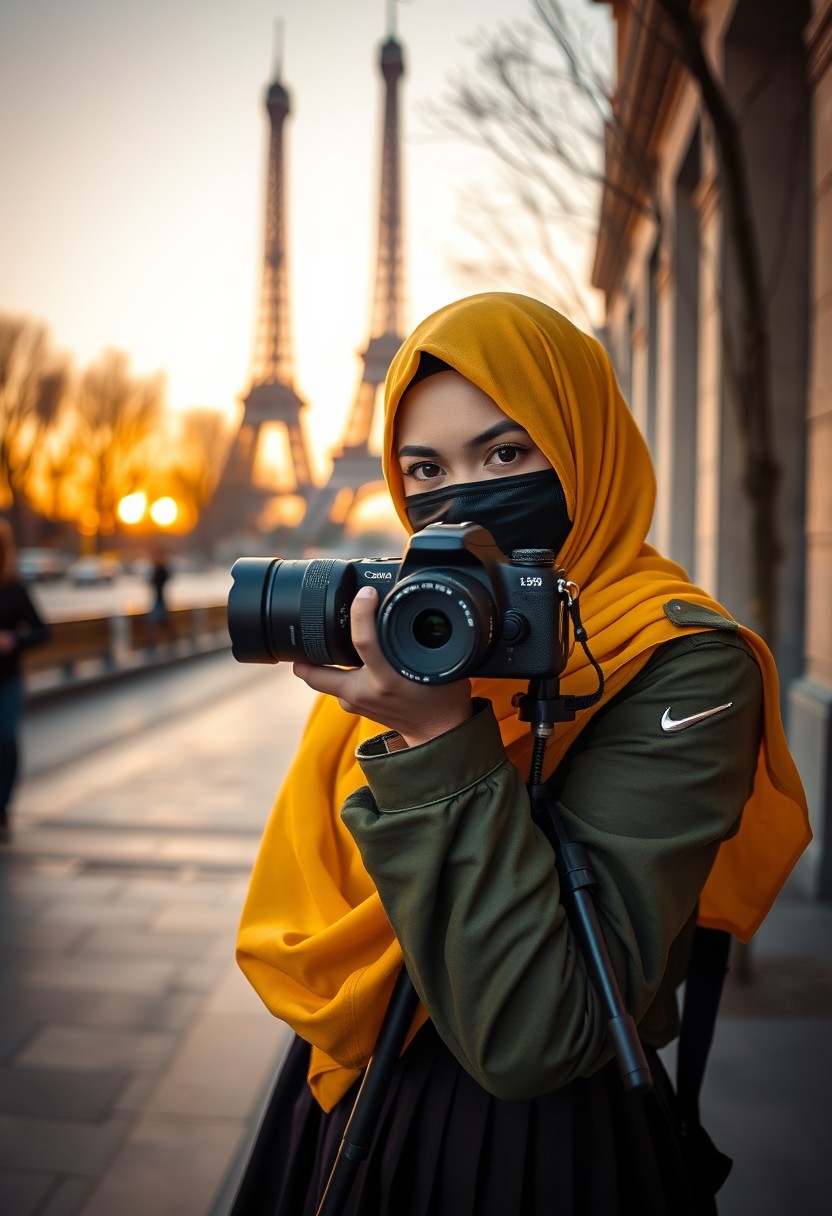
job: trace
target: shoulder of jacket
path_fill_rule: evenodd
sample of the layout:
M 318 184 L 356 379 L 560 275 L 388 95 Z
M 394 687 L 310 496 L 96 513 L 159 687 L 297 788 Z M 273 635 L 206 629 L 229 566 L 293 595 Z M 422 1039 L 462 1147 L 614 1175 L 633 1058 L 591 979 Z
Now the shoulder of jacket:
M 659 647 L 654 659 L 692 653 L 702 648 L 719 647 L 724 648 L 727 655 L 733 652 L 742 652 L 756 664 L 756 659 L 752 648 L 743 636 L 740 626 L 736 620 L 715 610 L 680 599 L 671 599 L 662 606 L 668 620 L 678 628 L 695 628 L 699 632 L 681 635 L 678 639 L 672 638 Z
M 739 633 L 739 626 L 736 621 L 714 610 L 680 599 L 676 598 L 668 601 L 663 605 L 663 611 L 670 622 L 677 627 L 694 627 Z
M 659 670 L 666 671 L 669 666 L 677 670 L 686 669 L 693 671 L 706 662 L 712 666 L 715 661 L 723 671 L 740 670 L 749 662 L 759 669 L 753 649 L 743 636 L 738 623 L 711 610 L 690 604 L 691 615 L 696 615 L 696 620 L 686 619 L 684 625 L 699 627 L 699 632 L 681 634 L 677 637 L 671 637 L 659 645 L 646 664 L 627 686 L 637 688 L 644 683 L 649 683 Z M 705 653 L 712 657 L 706 660 Z

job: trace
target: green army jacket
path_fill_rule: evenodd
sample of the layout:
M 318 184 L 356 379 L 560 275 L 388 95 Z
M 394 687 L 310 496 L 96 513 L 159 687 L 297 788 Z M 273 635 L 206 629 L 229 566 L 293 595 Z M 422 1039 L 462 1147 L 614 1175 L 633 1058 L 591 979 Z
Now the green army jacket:
M 506 756 L 490 703 L 481 701 L 470 721 L 419 747 L 388 752 L 389 733 L 367 741 L 357 754 L 368 784 L 346 799 L 341 815 L 359 847 L 403 951 L 409 974 L 442 1039 L 467 1071 L 489 1092 L 513 1101 L 548 1092 L 596 1070 L 611 1057 L 603 1010 L 586 974 L 564 907 L 550 843 L 531 819 L 524 778 Z M 554 775 L 553 786 L 567 833 L 589 849 L 598 883 L 596 904 L 623 997 L 644 1041 L 661 1047 L 678 1034 L 676 988 L 684 976 L 698 898 L 722 841 L 735 832 L 754 777 L 762 699 L 760 671 L 732 621 L 723 627 L 665 643 L 623 691 L 594 715 Z

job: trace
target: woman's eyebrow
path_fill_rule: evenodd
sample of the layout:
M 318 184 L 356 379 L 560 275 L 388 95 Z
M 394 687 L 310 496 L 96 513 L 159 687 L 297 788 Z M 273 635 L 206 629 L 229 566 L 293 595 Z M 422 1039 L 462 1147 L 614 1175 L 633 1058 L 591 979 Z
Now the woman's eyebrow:
M 467 450 L 479 447 L 511 431 L 517 431 L 527 434 L 524 428 L 518 423 L 510 419 L 506 419 L 497 423 L 480 434 L 465 442 L 464 446 Z
M 440 454 L 436 449 L 430 447 L 418 445 L 404 445 L 398 451 L 397 455 L 399 459 L 412 457 L 433 458 L 438 458 Z
M 525 429 L 519 424 L 510 419 L 504 419 L 473 438 L 465 441 L 464 448 L 469 450 L 480 447 L 509 432 L 519 432 L 527 436 Z M 429 446 L 409 444 L 398 449 L 397 456 L 401 459 L 415 457 L 429 459 L 438 459 L 441 454 L 438 450 Z

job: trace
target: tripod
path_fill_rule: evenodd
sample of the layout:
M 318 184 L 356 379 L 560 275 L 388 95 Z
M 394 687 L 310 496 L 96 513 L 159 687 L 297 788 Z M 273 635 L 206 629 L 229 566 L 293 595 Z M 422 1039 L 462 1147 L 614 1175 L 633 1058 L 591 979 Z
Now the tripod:
M 586 698 L 560 697 L 558 678 L 530 681 L 528 694 L 517 694 L 514 700 L 520 719 L 530 723 L 534 739 L 529 788 L 532 816 L 553 844 L 557 870 L 585 965 L 604 1009 L 609 1035 L 625 1088 L 638 1095 L 649 1091 L 653 1081 L 632 1016 L 626 1012 L 592 896 L 596 881 L 584 846 L 570 842 L 555 803 L 542 780 L 545 747 L 557 721 L 570 721 L 577 711 L 600 698 L 604 679 L 594 659 L 588 656 L 600 679 L 598 692 Z M 402 967 L 371 1059 L 344 1134 L 339 1151 L 316 1216 L 340 1216 L 360 1164 L 369 1154 L 373 1133 L 394 1070 L 419 999 L 406 970 Z M 586 649 L 585 636 L 574 601 L 575 636 Z

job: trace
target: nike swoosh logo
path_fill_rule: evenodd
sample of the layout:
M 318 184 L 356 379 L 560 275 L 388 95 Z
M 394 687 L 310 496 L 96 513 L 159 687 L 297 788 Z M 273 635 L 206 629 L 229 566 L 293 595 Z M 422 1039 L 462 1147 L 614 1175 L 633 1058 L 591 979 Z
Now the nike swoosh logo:
M 734 702 L 730 702 L 681 719 L 672 719 L 671 714 L 671 706 L 666 709 L 661 720 L 661 728 L 666 733 L 674 733 L 682 730 L 693 724 L 719 713 L 731 707 Z

